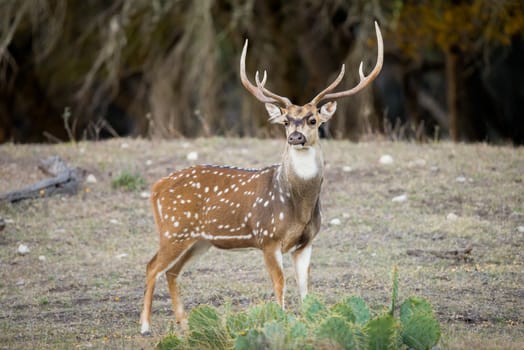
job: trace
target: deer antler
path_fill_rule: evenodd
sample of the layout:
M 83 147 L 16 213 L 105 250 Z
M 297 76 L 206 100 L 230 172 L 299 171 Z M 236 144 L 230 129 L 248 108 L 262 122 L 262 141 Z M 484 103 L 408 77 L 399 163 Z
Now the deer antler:
M 374 68 L 368 76 L 365 76 L 363 72 L 363 62 L 360 63 L 359 72 L 360 81 L 357 86 L 351 89 L 334 93 L 329 93 L 336 88 L 343 78 L 345 70 L 345 66 L 343 64 L 339 74 L 335 80 L 325 89 L 316 96 L 313 99 L 309 104 L 316 105 L 321 101 L 325 99 L 334 99 L 355 94 L 371 83 L 378 75 L 382 69 L 383 61 L 383 40 L 380 29 L 376 21 L 375 24 L 378 49 L 377 58 L 377 62 Z
M 283 104 L 284 106 L 288 106 L 292 104 L 288 98 L 278 95 L 272 92 L 264 87 L 266 81 L 267 75 L 266 71 L 264 71 L 264 76 L 262 82 L 259 81 L 258 76 L 258 70 L 256 73 L 255 78 L 257 86 L 255 86 L 251 83 L 247 77 L 246 73 L 245 64 L 245 60 L 247 52 L 248 40 L 246 39 L 241 56 L 240 65 L 240 73 L 241 81 L 245 88 L 252 94 L 260 101 L 264 103 L 273 103 L 277 102 Z

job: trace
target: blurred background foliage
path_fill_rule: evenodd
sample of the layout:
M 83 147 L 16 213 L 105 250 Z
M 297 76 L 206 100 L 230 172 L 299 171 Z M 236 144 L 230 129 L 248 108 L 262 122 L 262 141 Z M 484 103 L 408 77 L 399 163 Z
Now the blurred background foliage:
M 448 137 L 456 141 L 478 141 L 524 143 L 524 5 L 521 0 L 419 1 L 385 0 L 110 0 L 0 0 L 0 142 L 30 142 L 61 141 L 131 135 L 155 138 L 191 137 L 216 135 L 270 137 L 282 131 L 268 126 L 265 108 L 242 88 L 238 75 L 239 57 L 245 38 L 249 38 L 247 65 L 248 75 L 253 79 L 255 70 L 268 69 L 268 88 L 300 105 L 306 103 L 335 77 L 344 62 L 347 72 L 340 89 L 349 88 L 358 82 L 357 66 L 362 59 L 368 72 L 376 61 L 376 43 L 373 20 L 380 22 L 385 42 L 385 62 L 383 70 L 372 86 L 354 97 L 339 100 L 337 115 L 322 131 L 323 136 L 356 140 L 371 136 L 423 140 Z

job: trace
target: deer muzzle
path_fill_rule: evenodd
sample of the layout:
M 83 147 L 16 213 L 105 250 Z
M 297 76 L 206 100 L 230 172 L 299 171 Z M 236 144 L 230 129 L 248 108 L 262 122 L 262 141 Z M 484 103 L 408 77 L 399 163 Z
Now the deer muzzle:
M 291 145 L 301 145 L 303 146 L 307 141 L 305 135 L 297 131 L 293 131 L 288 137 L 288 143 Z

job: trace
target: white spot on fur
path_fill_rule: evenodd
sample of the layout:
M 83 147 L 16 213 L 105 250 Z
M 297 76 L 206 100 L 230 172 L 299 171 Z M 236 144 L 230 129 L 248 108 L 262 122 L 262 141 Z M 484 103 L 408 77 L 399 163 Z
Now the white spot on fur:
M 162 217 L 162 206 L 160 200 L 161 199 L 157 200 L 157 207 L 159 214 L 160 217 Z

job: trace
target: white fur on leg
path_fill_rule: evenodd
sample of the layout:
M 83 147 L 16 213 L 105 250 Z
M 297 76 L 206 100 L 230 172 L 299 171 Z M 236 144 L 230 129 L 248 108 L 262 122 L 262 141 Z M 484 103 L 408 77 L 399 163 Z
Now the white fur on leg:
M 278 248 L 275 252 L 275 256 L 276 258 L 281 271 L 283 271 L 283 258 L 282 251 L 279 249 Z M 282 306 L 281 304 L 282 309 L 285 309 L 285 293 L 286 289 L 285 282 L 285 277 L 283 281 L 282 298 Z
M 312 246 L 308 245 L 300 251 L 295 254 L 294 259 L 296 278 L 300 294 L 302 301 L 308 293 L 308 277 L 310 261 L 312 250 Z
M 150 333 L 150 326 L 148 322 L 147 321 L 143 321 L 141 325 L 141 333 L 142 335 L 146 335 Z

